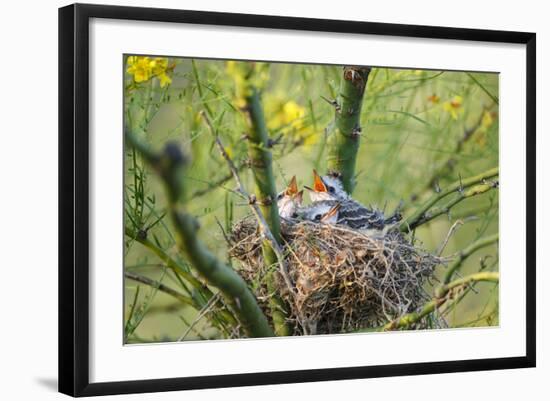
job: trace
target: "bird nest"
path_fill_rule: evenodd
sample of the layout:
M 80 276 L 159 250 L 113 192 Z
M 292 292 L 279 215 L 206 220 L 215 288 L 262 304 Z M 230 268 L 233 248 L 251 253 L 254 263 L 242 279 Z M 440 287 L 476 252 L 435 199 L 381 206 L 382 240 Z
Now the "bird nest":
M 344 226 L 319 224 L 307 221 L 284 223 L 281 228 L 284 244 L 282 248 L 288 280 L 284 280 L 279 265 L 265 266 L 261 247 L 263 240 L 255 220 L 251 218 L 246 218 L 234 225 L 229 239 L 230 245 L 229 254 L 240 261 L 241 266 L 239 272 L 253 290 L 266 315 L 271 316 L 270 300 L 277 295 L 287 306 L 287 319 L 295 329 L 294 334 L 326 334 L 365 330 L 379 327 L 383 324 L 418 309 L 429 297 L 423 288 L 426 281 L 433 277 L 434 267 L 442 262 L 439 258 L 415 246 L 397 229 L 373 232 L 354 230 Z M 268 285 L 268 277 L 274 277 Z

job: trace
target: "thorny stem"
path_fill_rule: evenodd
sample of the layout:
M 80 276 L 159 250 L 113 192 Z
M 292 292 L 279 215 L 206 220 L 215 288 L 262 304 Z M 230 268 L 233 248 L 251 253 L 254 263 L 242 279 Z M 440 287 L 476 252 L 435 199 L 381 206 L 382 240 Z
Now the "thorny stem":
M 246 106 L 250 119 L 250 131 L 248 135 L 249 144 L 248 149 L 251 167 L 256 185 L 256 191 L 263 215 L 276 241 L 280 243 L 280 223 L 276 199 L 276 193 L 275 182 L 272 165 L 272 157 L 270 149 L 268 131 L 265 121 L 259 93 L 257 89 L 252 87 L 250 95 L 246 97 Z
M 363 99 L 371 67 L 366 67 L 347 66 L 343 68 L 343 75 L 340 87 L 339 95 L 333 104 L 335 107 L 335 118 L 332 131 L 328 136 L 328 170 L 334 172 L 340 173 L 345 192 L 352 193 L 355 186 L 355 169 L 357 153 L 359 148 L 361 132 L 360 119 Z
M 417 223 L 410 227 L 412 229 L 416 227 L 426 223 L 444 214 L 448 214 L 453 206 L 467 198 L 468 198 L 483 194 L 498 186 L 498 182 L 492 182 L 488 183 L 476 185 L 468 189 L 458 193 L 454 196 L 444 205 L 433 209 L 425 213 L 424 215 Z
M 430 198 L 410 216 L 402 222 L 399 228 L 403 232 L 409 231 L 419 226 L 426 216 L 428 212 L 436 203 L 444 198 L 448 195 L 455 192 L 459 193 L 465 191 L 465 189 L 480 183 L 483 183 L 489 185 L 494 185 L 491 183 L 486 183 L 484 182 L 498 175 L 499 171 L 498 167 L 495 167 L 475 176 L 464 179 L 461 179 L 435 194 Z M 463 196 L 459 201 L 465 198 Z M 475 191 L 471 194 L 475 195 Z
M 434 298 L 423 306 L 420 311 L 407 314 L 386 324 L 382 329 L 384 331 L 397 330 L 395 329 L 405 328 L 419 321 L 433 312 L 447 301 L 447 296 L 450 291 L 455 288 L 468 285 L 477 282 L 490 282 L 499 283 L 499 272 L 482 272 L 470 275 L 441 286 L 436 289 Z
M 141 153 L 143 157 L 161 177 L 166 187 L 169 203 L 169 209 L 177 233 L 179 249 L 184 253 L 189 261 L 210 284 L 219 289 L 235 313 L 248 335 L 252 337 L 269 337 L 274 335 L 265 316 L 258 305 L 255 298 L 242 278 L 232 269 L 216 258 L 204 245 L 198 238 L 199 223 L 179 206 L 179 202 L 183 195 L 185 188 L 185 181 L 183 177 L 184 166 L 186 161 L 178 147 L 173 144 L 168 144 L 162 153 L 157 154 L 128 130 L 125 134 L 128 144 L 134 147 Z
M 294 287 L 289 276 L 284 256 L 279 244 L 272 233 L 269 226 L 266 221 L 254 197 L 247 193 L 238 172 L 237 168 L 222 144 L 218 134 L 205 113 L 200 113 L 214 136 L 216 145 L 222 156 L 227 163 L 233 177 L 237 185 L 237 191 L 248 203 L 259 225 L 261 234 L 269 244 L 271 253 L 275 254 L 276 260 L 269 263 L 272 264 L 278 263 L 280 272 L 291 294 L 294 294 Z M 291 333 L 286 321 L 287 311 L 283 301 L 273 294 L 271 301 L 270 299 L 275 329 L 277 336 L 283 336 L 290 335 Z M 268 278 L 268 289 L 270 293 L 274 293 L 273 280 L 276 279 L 272 276 Z
M 467 258 L 475 252 L 480 249 L 498 242 L 499 238 L 499 233 L 491 235 L 481 238 L 474 242 L 464 249 L 458 253 L 458 259 L 451 265 L 447 268 L 445 276 L 443 282 L 445 284 L 449 283 L 452 278 L 454 274 L 462 265 L 465 259 Z
M 434 295 L 439 298 L 443 297 L 452 289 L 461 286 L 466 286 L 469 284 L 480 281 L 497 282 L 499 281 L 499 272 L 479 272 L 468 276 L 460 278 L 446 284 L 440 286 L 435 289 Z
M 272 244 L 263 243 L 262 248 L 266 262 L 270 265 L 276 264 L 276 259 L 274 255 L 275 248 L 280 240 L 280 222 L 276 202 L 276 193 L 271 160 L 272 156 L 269 150 L 270 142 L 261 104 L 259 92 L 251 85 L 249 95 L 246 99 L 252 131 L 249 136 L 249 156 L 258 194 L 261 199 L 261 211 L 256 202 L 250 196 L 246 196 L 258 221 L 264 220 L 262 232 L 264 239 L 268 236 L 273 238 Z M 229 177 L 233 176 L 241 189 L 241 193 L 246 193 L 238 175 L 238 170 L 225 151 L 209 118 L 213 118 L 213 113 L 204 99 L 201 89 L 200 77 L 194 61 L 193 70 L 200 97 L 205 111 L 202 115 L 215 138 L 222 155 L 229 164 L 231 172 Z M 283 336 L 292 334 L 286 322 L 285 304 L 278 296 L 274 295 L 269 299 L 276 335 Z M 273 273 L 269 271 L 266 278 L 268 290 L 273 293 L 275 288 L 274 284 L 275 280 Z M 287 282 L 288 277 L 285 267 L 281 264 L 281 271 Z M 248 165 L 243 162 L 243 166 Z
M 456 307 L 456 305 L 462 301 L 470 291 L 474 291 L 476 294 L 477 292 L 475 289 L 475 284 L 472 285 L 467 287 L 460 295 L 460 296 L 453 300 L 453 302 L 446 305 L 445 309 L 441 312 L 441 316 L 443 316 L 443 317 L 452 310 L 452 308 Z M 479 271 L 480 272 L 484 271 L 489 267 L 486 265 L 484 260 L 482 260 L 481 263 L 481 267 Z M 493 267 L 498 263 L 498 259 L 495 259 L 495 261 L 492 265 L 491 267 Z
M 280 229 L 280 222 L 276 199 L 276 191 L 272 165 L 272 155 L 270 149 L 269 135 L 262 108 L 260 94 L 257 88 L 251 85 L 249 89 L 249 93 L 245 98 L 246 104 L 245 108 L 249 116 L 250 131 L 248 135 L 248 155 L 256 186 L 256 192 L 261 206 L 261 210 L 275 243 L 263 240 L 262 249 L 264 260 L 268 266 L 273 266 L 279 261 L 281 273 L 288 287 L 292 289 L 291 284 L 279 257 L 276 245 L 281 242 Z M 266 283 L 269 291 L 273 294 L 269 301 L 275 329 L 278 335 L 284 336 L 292 334 L 286 319 L 287 314 L 287 307 L 284 302 L 274 291 L 276 276 L 271 272 L 266 275 Z

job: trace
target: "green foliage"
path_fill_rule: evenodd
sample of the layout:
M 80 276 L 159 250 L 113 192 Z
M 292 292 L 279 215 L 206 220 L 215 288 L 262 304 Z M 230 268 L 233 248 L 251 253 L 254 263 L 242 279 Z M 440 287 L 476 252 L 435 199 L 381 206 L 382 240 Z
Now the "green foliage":
M 200 223 L 200 239 L 220 260 L 227 261 L 227 249 L 223 234 L 229 231 L 233 223 L 249 213 L 248 207 L 233 193 L 234 183 L 226 164 L 215 148 L 212 136 L 200 116 L 200 111 L 206 111 L 227 151 L 241 171 L 241 178 L 249 192 L 255 192 L 255 182 L 248 166 L 249 153 L 246 138 L 250 131 L 248 114 L 244 109 L 247 93 L 246 81 L 252 67 L 259 77 L 253 84 L 260 87 L 266 125 L 269 135 L 277 190 L 282 189 L 293 175 L 297 175 L 299 185 L 311 185 L 313 168 L 326 171 L 331 133 L 334 128 L 335 107 L 326 101 L 341 97 L 342 67 L 293 64 L 257 64 L 207 60 L 169 59 L 164 70 L 172 81 L 163 85 L 159 76 L 138 82 L 132 72 L 125 75 L 125 124 L 153 149 L 162 149 L 169 140 L 180 142 L 190 159 L 184 178 L 189 187 L 185 195 L 187 209 Z M 365 204 L 371 204 L 391 210 L 404 200 L 403 215 L 410 217 L 444 188 L 498 166 L 498 76 L 494 74 L 371 68 L 360 116 L 361 134 L 356 156 L 354 197 Z M 173 311 L 174 297 L 130 280 L 126 281 L 125 333 L 128 342 L 231 337 L 243 335 L 232 311 L 217 294 L 218 290 L 206 286 L 177 251 L 173 223 L 167 216 L 169 201 L 164 193 L 161 180 L 133 148 L 127 148 L 125 155 L 125 268 L 171 286 L 194 301 L 193 305 L 178 306 L 176 319 Z M 486 191 L 454 202 L 460 194 L 454 191 L 438 205 L 440 214 L 417 228 L 414 236 L 427 249 L 438 249 L 455 219 L 465 220 L 464 226 L 451 236 L 443 254 L 451 256 L 478 240 L 498 233 L 498 190 Z M 452 327 L 498 325 L 498 285 L 466 286 L 467 297 L 458 295 L 451 309 L 440 309 Z M 498 257 L 493 246 L 478 250 L 460 263 L 463 276 L 483 270 L 498 270 Z M 443 268 L 437 274 L 443 280 L 446 272 Z

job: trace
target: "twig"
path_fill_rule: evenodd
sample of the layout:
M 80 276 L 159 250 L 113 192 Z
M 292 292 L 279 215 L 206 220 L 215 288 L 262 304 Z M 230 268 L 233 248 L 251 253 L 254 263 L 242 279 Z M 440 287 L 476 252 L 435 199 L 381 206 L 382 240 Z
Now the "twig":
M 444 284 L 436 288 L 434 292 L 434 295 L 439 298 L 443 297 L 447 294 L 449 290 L 461 286 L 465 286 L 472 283 L 481 281 L 498 282 L 499 280 L 499 272 L 479 272 L 471 275 L 460 278 L 446 284 Z
M 237 185 L 237 191 L 243 198 L 248 200 L 248 203 L 258 223 L 262 237 L 268 241 L 270 249 L 275 255 L 279 267 L 279 271 L 292 297 L 296 296 L 293 283 L 290 278 L 282 250 L 278 242 L 275 238 L 260 209 L 254 196 L 247 193 L 245 189 L 236 167 L 231 158 L 226 151 L 216 131 L 205 112 L 200 113 L 209 128 L 213 136 L 220 153 L 226 162 Z M 286 322 L 286 307 L 281 299 L 274 295 L 270 300 L 272 304 L 271 308 L 274 319 L 277 334 L 283 336 L 290 335 L 291 331 Z M 274 277 L 267 277 L 268 281 L 273 281 Z M 268 282 L 269 289 L 273 291 L 272 285 Z M 264 255 L 268 256 L 265 250 Z
M 451 174 L 457 164 L 456 155 L 460 153 L 467 142 L 472 138 L 474 133 L 482 126 L 485 114 L 492 109 L 493 105 L 483 108 L 476 123 L 471 127 L 464 130 L 463 134 L 457 141 L 450 157 L 436 168 L 422 190 L 411 195 L 410 199 L 414 201 L 420 197 L 425 191 L 433 188 L 437 185 L 440 178 Z
M 449 214 L 452 207 L 465 199 L 483 194 L 498 186 L 498 182 L 491 182 L 493 183 L 482 184 L 474 186 L 467 190 L 459 192 L 444 205 L 440 207 L 432 209 L 432 210 L 425 213 L 423 217 L 410 227 L 412 229 L 428 222 L 442 215 Z
M 220 290 L 232 308 L 247 333 L 252 337 L 266 337 L 273 336 L 273 332 L 270 327 L 266 318 L 243 279 L 232 269 L 216 258 L 203 244 L 198 238 L 198 222 L 190 215 L 177 207 L 185 189 L 185 181 L 182 177 L 185 163 L 185 159 L 177 146 L 169 143 L 161 154 L 157 154 L 127 129 L 125 136 L 128 144 L 134 147 L 160 176 L 165 184 L 168 196 L 169 210 L 172 217 L 178 238 L 178 246 L 198 272 L 211 284 Z
M 499 233 L 496 234 L 490 235 L 479 239 L 458 253 L 458 258 L 447 270 L 443 281 L 443 285 L 449 283 L 453 275 L 462 265 L 465 259 L 481 248 L 491 245 L 499 241 Z
M 194 296 L 192 297 L 195 302 L 195 309 L 199 309 L 203 307 L 206 302 L 214 296 L 211 290 L 188 271 L 187 268 L 168 255 L 165 251 L 150 241 L 146 238 L 137 235 L 133 230 L 128 227 L 125 227 L 125 234 L 139 243 L 148 249 L 157 256 L 160 260 L 164 262 L 166 267 L 170 268 L 175 273 L 178 278 L 183 277 L 196 291 L 197 295 L 201 297 Z M 216 319 L 224 322 L 232 326 L 238 325 L 234 316 L 227 310 L 220 310 Z
M 210 129 L 215 138 L 215 142 L 222 156 L 227 163 L 230 170 L 237 185 L 237 192 L 240 193 L 243 198 L 248 200 L 248 203 L 259 225 L 262 236 L 268 241 L 277 258 L 279 266 L 280 272 L 291 294 L 295 294 L 294 288 L 287 269 L 282 250 L 279 245 L 266 222 L 254 196 L 248 194 L 244 188 L 244 186 L 240 178 L 238 171 L 230 157 L 223 146 L 219 137 L 212 126 L 210 121 L 205 113 L 201 112 L 201 115 Z
M 451 227 L 448 232 L 446 237 L 436 252 L 436 256 L 440 257 L 450 238 L 458 228 L 464 224 L 464 221 L 460 220 L 457 220 Z
M 124 272 L 125 277 L 132 280 L 149 286 L 174 297 L 182 303 L 195 307 L 195 303 L 190 297 L 186 296 L 167 286 L 157 281 L 144 276 L 139 275 L 129 271 Z
M 435 194 L 430 198 L 410 216 L 402 222 L 399 228 L 403 233 L 411 230 L 418 226 L 425 218 L 428 211 L 438 202 L 453 192 L 458 192 L 462 197 L 465 193 L 464 190 L 479 183 L 483 183 L 499 174 L 498 166 L 475 176 L 464 179 L 460 179 L 446 188 Z M 464 198 L 464 197 L 457 201 L 457 203 Z M 489 186 L 492 184 L 484 184 Z M 474 196 L 473 192 L 471 196 Z
M 217 217 L 215 215 L 215 220 L 226 242 L 229 246 L 231 243 L 231 242 L 224 229 L 221 223 Z
M 488 96 L 492 99 L 494 103 L 498 105 L 499 104 L 499 100 L 496 96 L 489 92 L 487 88 L 476 79 L 472 73 L 466 72 L 466 73 L 487 95 Z
M 413 324 L 419 322 L 420 320 L 433 312 L 448 300 L 447 295 L 449 291 L 457 287 L 464 286 L 477 282 L 493 282 L 497 283 L 499 280 L 499 272 L 482 272 L 480 273 L 476 273 L 443 285 L 437 288 L 434 294 L 436 296 L 423 306 L 420 311 L 407 314 L 386 324 L 382 328 L 383 331 L 395 330 L 408 327 Z
M 220 187 L 227 182 L 232 179 L 233 175 L 229 173 L 212 182 L 210 182 L 206 188 L 199 189 L 195 191 L 190 195 L 189 199 L 194 199 L 203 196 L 216 189 Z M 285 150 L 284 154 L 287 155 L 289 154 L 304 144 L 304 140 L 298 140 L 292 142 L 290 147 Z M 248 160 L 244 160 L 236 163 L 237 170 L 239 173 L 243 171 L 250 164 Z
M 446 306 L 445 310 L 442 311 L 441 314 L 443 317 L 449 313 L 454 306 L 461 302 L 463 298 L 467 295 L 469 291 L 473 291 L 477 293 L 475 290 L 475 283 L 474 283 L 465 290 L 459 297 L 454 300 L 452 304 Z M 486 257 L 481 260 L 481 268 L 480 266 L 479 272 L 481 272 L 489 269 L 489 270 L 493 267 L 498 263 L 498 259 L 495 259 L 495 262 L 492 263 L 490 267 L 485 264 L 485 259 L 487 259 L 487 257 Z
M 162 261 L 166 264 L 166 266 L 182 277 L 194 287 L 198 290 L 206 288 L 204 285 L 183 266 L 172 258 L 162 249 L 146 238 L 139 235 L 129 227 L 125 227 L 125 235 L 131 238 L 150 250 Z M 210 291 L 204 291 L 204 295 L 209 298 L 213 295 Z
M 179 342 L 185 339 L 187 335 L 191 332 L 196 324 L 206 315 L 219 299 L 219 294 L 216 294 L 215 296 L 211 298 L 207 304 L 206 304 L 188 327 L 184 333 L 179 337 L 177 341 Z

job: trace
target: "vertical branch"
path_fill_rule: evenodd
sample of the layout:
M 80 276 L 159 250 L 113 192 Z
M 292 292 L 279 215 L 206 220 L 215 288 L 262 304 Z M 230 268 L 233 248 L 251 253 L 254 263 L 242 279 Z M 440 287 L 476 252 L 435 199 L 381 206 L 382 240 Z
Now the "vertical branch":
M 249 96 L 246 97 L 246 108 L 249 114 L 250 120 L 250 131 L 248 135 L 249 143 L 248 150 L 251 168 L 253 173 L 256 186 L 256 193 L 262 212 L 271 231 L 276 240 L 280 243 L 280 223 L 276 199 L 276 191 L 272 165 L 272 155 L 270 149 L 270 144 L 267 127 L 265 121 L 259 93 L 257 89 L 252 87 Z
M 127 130 L 126 135 L 127 143 L 139 151 L 144 159 L 161 177 L 166 187 L 169 203 L 168 207 L 176 230 L 179 248 L 186 256 L 189 261 L 208 282 L 220 290 L 233 310 L 249 336 L 254 337 L 266 337 L 273 336 L 273 332 L 270 327 L 266 318 L 243 279 L 232 269 L 216 258 L 204 245 L 198 238 L 199 223 L 179 206 L 179 202 L 183 195 L 185 188 L 185 181 L 183 177 L 183 168 L 185 164 L 185 160 L 178 147 L 173 144 L 168 144 L 162 153 L 158 154 Z
M 250 131 L 248 135 L 248 153 L 256 187 L 256 193 L 262 214 L 276 242 L 280 244 L 281 240 L 279 212 L 276 201 L 276 190 L 272 164 L 272 155 L 270 149 L 270 141 L 261 103 L 260 94 L 257 88 L 251 86 L 245 99 L 250 123 Z M 276 293 L 275 276 L 272 270 L 266 278 L 268 290 L 272 295 L 269 300 L 276 334 L 283 336 L 292 334 L 286 320 L 287 313 L 285 304 Z M 267 266 L 273 266 L 278 262 L 277 255 L 269 241 L 263 240 L 262 251 Z
M 359 148 L 361 131 L 360 120 L 363 98 L 371 68 L 369 67 L 360 67 L 346 66 L 343 70 L 343 77 L 338 98 L 334 101 L 335 111 L 335 118 L 332 130 L 329 134 L 328 141 L 329 148 L 328 161 L 328 170 L 340 173 L 341 175 L 344 188 L 348 193 L 352 192 L 355 186 L 355 168 L 357 153 Z

